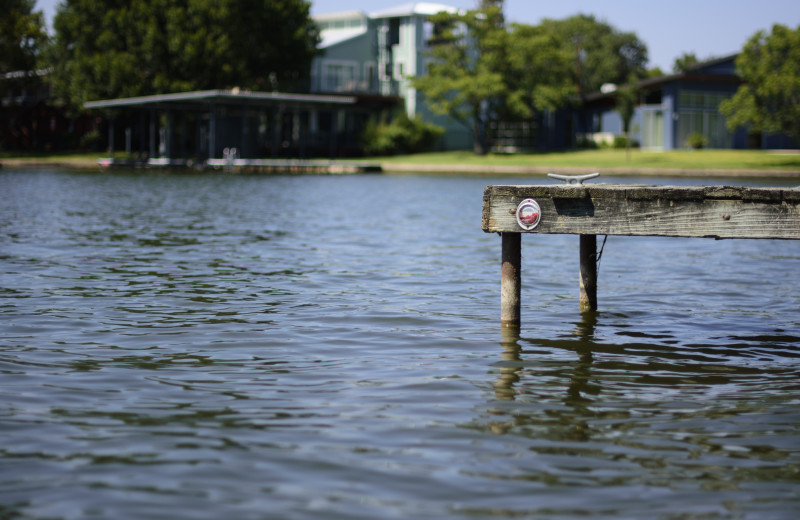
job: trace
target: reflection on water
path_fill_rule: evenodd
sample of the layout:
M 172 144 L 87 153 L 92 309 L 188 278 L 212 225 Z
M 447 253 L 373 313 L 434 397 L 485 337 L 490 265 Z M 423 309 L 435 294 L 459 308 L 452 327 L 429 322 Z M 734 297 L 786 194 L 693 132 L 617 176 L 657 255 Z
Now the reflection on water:
M 501 361 L 495 364 L 495 404 L 487 410 L 486 431 L 511 437 L 538 461 L 533 470 L 495 478 L 536 479 L 555 487 L 593 488 L 608 486 L 622 492 L 633 484 L 636 490 L 627 503 L 633 516 L 664 513 L 657 498 L 678 497 L 691 501 L 678 507 L 686 513 L 724 517 L 740 514 L 741 500 L 763 503 L 786 500 L 796 504 L 799 496 L 793 483 L 800 473 L 797 457 L 800 442 L 797 438 L 796 366 L 747 363 L 761 348 L 775 356 L 775 348 L 796 358 L 797 337 L 775 336 L 748 353 L 727 346 L 693 345 L 684 352 L 670 345 L 605 343 L 594 338 L 597 327 L 604 327 L 607 315 L 592 312 L 583 314 L 571 334 L 556 338 L 527 338 L 512 329 L 503 329 Z M 581 512 L 621 513 L 610 496 L 595 496 L 594 506 Z M 760 513 L 788 519 L 792 513 L 765 508 Z M 707 502 L 710 493 L 723 502 L 717 505 Z M 670 490 L 664 493 L 649 494 L 660 487 Z M 786 485 L 773 485 L 784 478 Z
M 523 328 L 512 331 L 499 327 L 499 238 L 479 231 L 482 187 L 503 180 L 384 176 L 324 177 L 1 172 L 0 183 L 0 517 L 17 518 L 575 518 L 794 518 L 798 505 L 800 397 L 800 292 L 792 275 L 800 263 L 800 243 L 609 237 L 604 251 L 599 288 L 600 312 L 580 314 L 577 308 L 577 238 L 559 235 L 523 239 Z

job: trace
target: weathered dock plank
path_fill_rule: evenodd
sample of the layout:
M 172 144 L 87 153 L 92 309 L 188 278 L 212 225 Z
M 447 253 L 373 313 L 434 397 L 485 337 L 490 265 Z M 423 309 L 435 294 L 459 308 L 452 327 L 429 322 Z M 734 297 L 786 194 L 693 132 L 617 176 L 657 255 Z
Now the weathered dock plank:
M 721 186 L 662 186 L 640 185 L 586 184 L 582 185 L 567 185 L 487 186 L 484 192 L 482 227 L 485 232 L 543 233 L 646 236 L 698 237 L 725 239 L 745 238 L 758 239 L 800 239 L 800 188 L 776 188 Z M 526 230 L 518 223 L 516 215 L 519 204 L 526 199 L 534 199 L 541 208 L 540 221 L 534 229 Z

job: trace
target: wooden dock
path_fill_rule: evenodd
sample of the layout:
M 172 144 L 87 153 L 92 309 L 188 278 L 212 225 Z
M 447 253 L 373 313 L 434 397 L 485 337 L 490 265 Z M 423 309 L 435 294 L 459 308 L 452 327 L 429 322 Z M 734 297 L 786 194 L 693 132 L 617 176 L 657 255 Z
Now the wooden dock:
M 383 171 L 380 164 L 355 161 L 325 160 L 274 159 L 209 159 L 199 165 L 199 169 L 211 169 L 242 173 L 341 174 L 375 173 Z M 193 162 L 187 160 L 163 158 L 153 158 L 141 161 L 136 159 L 120 158 L 102 158 L 98 160 L 98 165 L 103 168 L 194 168 Z
M 521 186 L 487 186 L 484 192 L 482 226 L 485 232 L 500 233 L 502 238 L 501 297 L 501 323 L 505 326 L 520 326 L 521 248 L 522 233 L 541 234 L 575 234 L 580 236 L 580 258 L 579 281 L 581 311 L 597 310 L 597 235 L 653 236 L 728 239 L 800 239 L 800 188 L 762 188 L 727 186 L 666 186 L 599 184 L 552 184 Z
M 382 172 L 380 164 L 355 161 L 327 160 L 261 159 L 209 159 L 205 162 L 207 167 L 218 169 L 224 169 L 241 172 L 288 173 L 348 174 Z

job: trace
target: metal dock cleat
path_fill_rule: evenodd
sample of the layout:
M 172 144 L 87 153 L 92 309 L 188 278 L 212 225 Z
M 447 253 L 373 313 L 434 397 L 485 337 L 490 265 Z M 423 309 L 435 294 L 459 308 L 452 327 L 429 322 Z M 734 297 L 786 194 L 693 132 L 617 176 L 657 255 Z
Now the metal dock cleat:
M 594 178 L 600 175 L 599 171 L 594 173 L 579 175 L 568 175 L 549 173 L 546 176 L 557 179 L 562 180 L 567 184 L 582 184 L 586 180 Z

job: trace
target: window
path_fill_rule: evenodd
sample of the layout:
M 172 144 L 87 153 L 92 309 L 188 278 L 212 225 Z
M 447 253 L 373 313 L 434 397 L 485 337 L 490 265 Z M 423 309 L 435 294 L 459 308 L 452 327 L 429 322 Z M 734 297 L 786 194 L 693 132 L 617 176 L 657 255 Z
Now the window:
M 730 97 L 730 94 L 715 92 L 681 91 L 679 97 L 680 110 L 687 109 L 717 110 L 722 101 Z
M 688 142 L 689 138 L 692 134 L 699 133 L 705 136 L 708 141 L 708 147 L 713 148 L 729 148 L 731 145 L 731 137 L 726 125 L 726 120 L 722 115 L 714 111 L 681 110 L 678 120 L 678 142 L 675 144 L 679 147 L 688 147 Z
M 731 137 L 726 125 L 725 119 L 718 111 L 719 104 L 732 95 L 720 92 L 711 92 L 684 90 L 679 93 L 678 130 L 678 138 L 677 147 L 688 147 L 688 139 L 692 134 L 699 133 L 705 136 L 710 148 L 729 148 L 731 144 Z
M 323 90 L 328 91 L 352 91 L 356 89 L 357 66 L 355 62 L 328 62 L 323 65 Z
M 664 114 L 662 110 L 645 110 L 642 112 L 643 122 L 643 129 L 642 136 L 643 138 L 642 147 L 648 149 L 663 149 L 664 145 Z
M 364 65 L 363 88 L 360 90 L 371 92 L 375 90 L 377 86 L 376 69 L 376 64 L 373 62 L 369 62 Z

